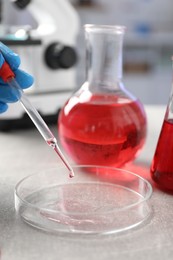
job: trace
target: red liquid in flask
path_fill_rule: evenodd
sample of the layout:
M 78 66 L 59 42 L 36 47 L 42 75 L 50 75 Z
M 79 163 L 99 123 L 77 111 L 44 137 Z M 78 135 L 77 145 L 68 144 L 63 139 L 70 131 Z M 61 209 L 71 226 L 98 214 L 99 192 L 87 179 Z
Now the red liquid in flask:
M 100 96 L 93 95 L 91 99 L 88 102 L 82 103 L 75 102 L 76 98 L 69 100 L 62 111 L 61 111 L 59 119 L 59 133 L 61 144 L 74 161 L 81 164 L 120 166 L 134 159 L 139 149 L 143 146 L 146 135 L 146 119 L 144 111 L 139 101 L 132 101 L 128 99 L 116 97 L 112 98 L 111 96 L 105 98 L 105 102 L 99 102 Z
M 169 190 L 173 190 L 173 121 L 172 119 L 170 120 L 164 120 L 162 128 L 154 156 L 151 167 L 151 174 L 152 178 L 162 189 Z

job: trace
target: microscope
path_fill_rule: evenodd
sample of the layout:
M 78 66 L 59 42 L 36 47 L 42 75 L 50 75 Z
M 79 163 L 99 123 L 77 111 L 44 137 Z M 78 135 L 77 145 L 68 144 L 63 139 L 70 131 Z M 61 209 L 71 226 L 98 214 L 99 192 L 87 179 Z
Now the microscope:
M 51 0 L 47 1 L 39 0 L 1 0 L 2 12 L 4 15 L 1 19 L 0 40 L 20 56 L 21 60 L 21 64 L 20 68 L 33 75 L 35 80 L 33 85 L 30 89 L 26 90 L 30 100 L 45 120 L 49 123 L 54 123 L 57 119 L 58 113 L 62 106 L 72 93 L 76 87 L 76 68 L 75 66 L 77 61 L 76 42 L 80 27 L 79 19 L 76 11 L 68 0 Z M 7 112 L 0 115 L 0 130 L 7 130 L 12 128 L 27 127 L 31 124 L 29 120 L 20 104 L 16 103 L 10 105 Z M 32 20 L 30 24 L 25 24 L 27 19 Z

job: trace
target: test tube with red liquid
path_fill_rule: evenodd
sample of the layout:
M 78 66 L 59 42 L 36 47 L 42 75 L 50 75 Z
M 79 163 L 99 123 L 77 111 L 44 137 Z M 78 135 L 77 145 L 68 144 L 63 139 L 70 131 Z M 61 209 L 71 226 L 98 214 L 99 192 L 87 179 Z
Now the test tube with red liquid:
M 172 87 L 171 94 L 169 100 L 166 111 L 163 123 L 158 141 L 155 152 L 152 162 L 151 167 L 151 177 L 160 188 L 167 191 L 173 191 L 173 85 Z

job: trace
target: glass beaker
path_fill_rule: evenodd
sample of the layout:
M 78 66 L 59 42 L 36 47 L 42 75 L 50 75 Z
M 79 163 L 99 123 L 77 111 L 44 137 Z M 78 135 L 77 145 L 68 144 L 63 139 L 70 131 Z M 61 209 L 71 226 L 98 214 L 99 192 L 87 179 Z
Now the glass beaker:
M 167 106 L 166 111 L 161 130 L 158 140 L 154 156 L 152 161 L 151 168 L 151 176 L 152 178 L 155 182 L 161 189 L 169 191 L 173 191 L 173 85 L 172 87 L 169 100 Z M 173 57 L 172 60 L 173 62 Z
M 121 26 L 91 25 L 85 25 L 86 47 L 86 81 L 82 86 L 66 103 L 62 109 L 59 116 L 58 125 L 59 136 L 62 146 L 70 157 L 77 163 L 113 166 L 121 166 L 135 158 L 138 152 L 142 147 L 144 143 L 146 135 L 146 115 L 142 104 L 139 100 L 126 90 L 122 82 L 122 61 L 123 39 L 125 28 Z

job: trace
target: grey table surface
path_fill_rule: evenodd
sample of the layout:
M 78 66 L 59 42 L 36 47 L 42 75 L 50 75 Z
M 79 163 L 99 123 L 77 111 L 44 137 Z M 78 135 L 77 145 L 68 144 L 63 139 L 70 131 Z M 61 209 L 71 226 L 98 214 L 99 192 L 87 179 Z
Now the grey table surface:
M 39 260 L 55 259 L 76 260 L 80 259 L 89 260 L 118 259 L 122 260 L 127 259 L 139 259 L 137 260 L 148 259 L 173 259 L 173 198 L 171 195 L 164 193 L 154 186 L 150 178 L 149 169 L 165 112 L 165 106 L 146 106 L 146 110 L 148 119 L 148 135 L 146 143 L 136 162 L 136 172 L 144 176 L 150 181 L 153 186 L 153 194 L 150 200 L 153 212 L 151 218 L 143 225 L 129 231 L 123 233 L 111 235 L 94 237 L 86 237 L 55 235 L 39 231 L 20 221 L 16 222 L 14 203 L 14 188 L 17 182 L 25 176 L 34 172 L 53 167 L 61 163 L 52 149 L 49 149 L 36 130 L 32 129 L 24 131 L 15 131 L 7 133 L 0 133 L 0 245 L 1 259 L 7 260 L 11 260 L 15 259 L 20 260 L 26 259 Z M 56 136 L 56 127 L 51 127 Z M 140 171 L 141 166 L 146 170 Z

